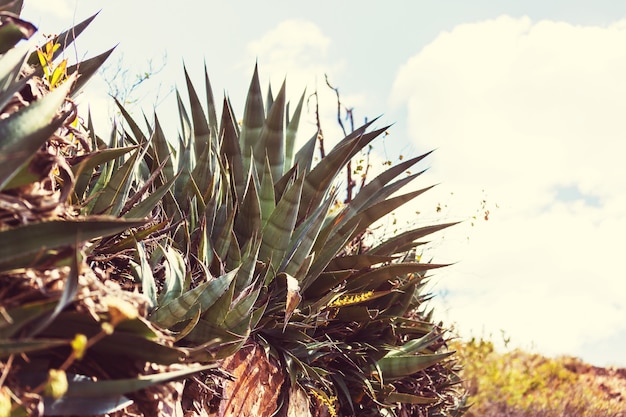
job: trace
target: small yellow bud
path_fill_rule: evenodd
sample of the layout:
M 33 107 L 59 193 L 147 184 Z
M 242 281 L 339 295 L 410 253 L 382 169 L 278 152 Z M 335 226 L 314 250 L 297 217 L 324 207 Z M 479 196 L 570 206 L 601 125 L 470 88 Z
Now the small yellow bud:
M 45 395 L 52 398 L 57 399 L 63 396 L 67 392 L 68 388 L 68 384 L 67 377 L 64 371 L 55 369 L 50 369 L 49 372 L 48 380 L 44 389 Z
M 75 358 L 79 360 L 83 358 L 87 348 L 88 344 L 88 338 L 83 334 L 76 334 L 74 338 L 71 343 Z

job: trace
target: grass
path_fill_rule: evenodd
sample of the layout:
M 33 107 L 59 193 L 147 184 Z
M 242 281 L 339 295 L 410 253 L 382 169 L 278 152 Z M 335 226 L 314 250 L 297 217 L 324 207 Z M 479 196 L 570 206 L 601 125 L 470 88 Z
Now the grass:
M 575 358 L 569 357 L 549 358 L 517 349 L 505 352 L 497 352 L 491 340 L 473 339 L 465 342 L 457 341 L 454 348 L 458 350 L 460 361 L 465 366 L 462 374 L 468 393 L 468 403 L 472 405 L 466 416 L 473 417 L 626 417 L 626 400 L 619 391 L 620 387 L 610 389 L 606 384 L 606 380 L 596 381 L 598 375 L 606 375 L 602 368 L 592 367 Z M 618 377 L 618 381 L 626 383 L 626 377 Z

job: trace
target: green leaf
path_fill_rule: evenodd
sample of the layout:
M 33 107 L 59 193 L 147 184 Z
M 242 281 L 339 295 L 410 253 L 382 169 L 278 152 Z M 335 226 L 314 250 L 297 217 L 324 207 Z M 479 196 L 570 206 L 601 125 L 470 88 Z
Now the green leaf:
M 438 225 L 427 226 L 411 230 L 392 237 L 379 245 L 371 249 L 367 253 L 368 255 L 387 256 L 401 252 L 400 248 L 404 248 L 408 243 L 413 248 L 416 244 L 412 243 L 418 239 L 454 225 L 458 224 L 458 222 L 451 223 L 447 223 Z
M 185 67 L 183 65 L 184 74 L 189 97 L 194 136 L 194 146 L 196 159 L 199 160 L 206 147 L 210 147 L 211 134 L 208 123 L 200 102 L 199 98 L 191 81 Z
M 204 64 L 205 82 L 205 87 L 207 103 L 207 110 L 209 127 L 211 131 L 211 134 L 217 138 L 218 132 L 218 126 L 217 113 L 213 94 L 210 82 L 206 65 L 206 61 Z M 238 131 L 236 135 L 238 137 L 239 133 Z
M 147 256 L 144 243 L 136 240 L 135 262 L 131 262 L 131 271 L 137 282 L 141 283 L 142 294 L 147 297 L 150 302 L 150 307 L 154 308 L 157 304 L 157 292 L 156 283 Z
M 40 351 L 47 351 L 56 347 L 65 346 L 70 345 L 70 340 L 48 339 L 38 338 L 40 339 L 30 339 L 8 340 L 0 340 L 0 358 L 5 358 L 14 355 L 18 355 Z
M 174 176 L 167 182 L 154 191 L 146 198 L 131 209 L 122 217 L 127 218 L 143 218 L 149 215 L 153 210 L 162 200 L 166 193 L 168 193 L 178 177 L 178 174 Z
M 385 403 L 390 404 L 403 403 L 408 404 L 419 405 L 423 405 L 434 404 L 440 400 L 437 398 L 419 396 L 412 394 L 396 392 L 392 392 L 384 399 Z
M 270 260 L 275 269 L 280 265 L 290 241 L 292 233 L 295 228 L 303 182 L 304 177 L 300 177 L 288 190 L 273 211 L 263 229 L 261 247 L 259 253 L 259 259 L 266 261 Z
M 54 119 L 67 96 L 75 77 L 71 77 L 65 83 L 42 98 L 12 114 L 8 118 L 0 120 L 0 136 L 2 140 L 0 144 L 0 191 L 19 171 L 21 166 L 27 163 L 63 121 L 67 115 L 63 115 L 55 120 Z
M 248 180 L 248 184 L 239 210 L 240 210 L 235 220 L 234 229 L 238 240 L 241 244 L 245 244 L 247 242 L 254 236 L 258 235 L 261 230 L 261 224 L 262 220 L 261 215 L 261 211 L 259 198 L 252 173 L 251 171 Z
M 101 214 L 119 215 L 127 199 L 133 184 L 135 170 L 138 158 L 140 153 L 138 148 L 125 163 L 114 172 L 109 181 L 105 186 L 97 198 L 92 209 L 92 213 Z
M 194 311 L 193 306 L 198 305 L 201 311 L 203 312 L 219 299 L 229 286 L 236 275 L 237 270 L 233 270 L 226 274 L 203 283 L 193 289 L 186 292 L 180 296 L 163 304 L 154 311 L 150 316 L 150 320 L 162 327 L 168 328 L 179 322 L 190 318 Z
M 1 22 L 0 27 L 0 54 L 4 54 L 15 46 L 21 39 L 29 39 L 38 29 L 32 24 L 17 17 L 17 15 L 5 14 L 0 15 Z
M 162 340 L 154 337 L 155 333 L 152 329 L 150 324 L 139 318 L 120 323 L 112 334 L 103 338 L 88 348 L 87 355 L 92 351 L 100 356 L 105 355 L 105 361 L 120 358 L 151 362 L 168 365 L 184 361 L 186 354 L 183 350 L 164 344 Z M 57 319 L 42 331 L 40 336 L 46 338 L 64 338 L 71 341 L 79 333 L 91 338 L 102 332 L 101 322 L 97 321 L 89 315 L 72 312 L 62 312 Z
M 374 290 L 378 288 L 383 284 L 395 280 L 399 277 L 422 272 L 432 269 L 448 266 L 444 264 L 420 263 L 395 263 L 383 266 L 362 274 L 357 274 L 350 278 L 346 284 L 346 290 L 352 292 L 356 292 L 360 290 Z
M 0 315 L 0 339 L 7 339 L 12 337 L 28 324 L 34 320 L 47 314 L 55 308 L 58 303 L 58 299 L 52 299 L 52 300 L 29 302 L 31 303 L 24 303 L 18 306 L 6 309 Z
M 284 173 L 292 166 L 294 149 L 298 128 L 302 111 L 306 90 L 303 93 L 291 118 L 288 122 L 286 131 L 285 136 L 285 150 Z
M 68 160 L 68 161 L 72 167 L 72 170 L 76 178 L 76 183 L 74 187 L 74 191 L 79 197 L 84 194 L 92 178 L 94 169 L 106 163 L 114 160 L 137 148 L 135 145 L 130 147 L 110 148 L 94 151 Z
M 268 160 L 269 162 L 273 178 L 279 179 L 283 174 L 284 160 L 284 114 L 286 97 L 285 86 L 284 82 L 275 101 L 269 111 L 253 151 L 257 169 L 261 169 Z
M 235 185 L 237 198 L 241 201 L 246 185 L 245 175 L 237 129 L 237 124 L 228 100 L 225 97 L 224 102 L 221 123 L 220 137 L 222 138 L 221 148 L 220 152 L 224 159 L 224 164 L 228 163 L 231 175 Z
M 377 361 L 377 366 L 381 373 L 382 378 L 386 380 L 391 380 L 408 376 L 433 365 L 439 362 L 455 353 L 454 351 L 444 353 L 404 356 L 386 356 Z
M 101 67 L 115 49 L 115 47 L 103 53 L 74 65 L 67 68 L 67 76 L 71 75 L 76 72 L 80 75 L 77 80 L 77 81 L 72 90 L 72 97 L 75 97 L 82 89 L 91 78 Z
M 32 78 L 31 76 L 21 78 L 20 74 L 22 67 L 25 63 L 26 57 L 30 51 L 31 45 L 25 43 L 10 49 L 0 57 L 0 107 L 3 108 L 13 96 L 14 93 L 21 90 L 28 80 Z
M 163 265 L 165 272 L 165 278 L 164 287 L 161 293 L 158 297 L 158 305 L 163 306 L 182 295 L 184 291 L 184 284 L 186 273 L 186 267 L 185 260 L 182 254 L 171 246 L 166 246 L 164 249 L 161 245 L 157 245 L 164 258 L 162 266 Z
M 200 372 L 210 369 L 215 368 L 218 364 L 210 364 L 201 366 L 188 366 L 180 370 L 166 372 L 162 372 L 148 375 L 141 375 L 135 378 L 110 380 L 89 381 L 89 380 L 75 382 L 69 385 L 65 398 L 91 398 L 96 399 L 103 396 L 120 395 L 140 390 L 155 385 L 182 378 Z
M 78 290 L 80 269 L 83 261 L 81 253 L 77 248 L 73 248 L 73 255 L 69 273 L 63 281 L 63 290 L 54 310 L 44 316 L 43 319 L 38 322 L 34 328 L 28 331 L 28 337 L 34 337 L 53 321 L 65 308 L 67 306 L 73 302 Z
M 420 338 L 410 340 L 403 344 L 403 345 L 393 349 L 388 352 L 384 357 L 404 356 L 417 354 L 425 349 L 429 348 L 433 343 L 437 341 L 442 339 L 441 332 L 433 330 L 428 333 Z
M 247 172 L 251 164 L 252 155 L 252 151 L 255 147 L 259 137 L 265 121 L 265 111 L 263 105 L 263 101 L 258 74 L 258 68 L 255 64 L 254 72 L 248 92 L 245 105 L 243 121 L 241 133 L 239 137 L 243 159 L 243 166 L 244 172 Z M 264 157 L 264 154 L 260 157 Z
M 53 53 L 53 60 L 59 57 L 67 47 L 71 45 L 74 41 L 95 18 L 98 13 L 97 13 L 81 22 L 69 29 L 56 36 L 52 41 L 53 44 L 58 44 L 61 46 Z M 35 51 L 29 58 L 29 64 L 40 67 L 39 60 Z
M 92 216 L 86 219 L 58 220 L 29 224 L 0 232 L 0 241 L 6 242 L 11 241 L 12 245 L 0 245 L 0 270 L 5 270 L 6 266 L 10 264 L 12 268 L 25 267 L 36 263 L 36 258 L 46 250 L 75 245 L 77 241 L 82 242 L 105 236 L 116 234 L 132 228 L 144 225 L 146 221 L 133 219 L 124 220 L 108 217 Z

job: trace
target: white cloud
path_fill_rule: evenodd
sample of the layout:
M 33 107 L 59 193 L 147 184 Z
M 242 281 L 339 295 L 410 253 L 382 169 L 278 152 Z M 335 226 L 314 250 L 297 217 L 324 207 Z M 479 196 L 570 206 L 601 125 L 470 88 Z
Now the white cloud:
M 485 193 L 492 210 L 490 221 L 473 228 L 466 225 L 451 229 L 432 251 L 436 257 L 461 263 L 437 274 L 435 289 L 450 291 L 444 300 L 449 319 L 458 322 L 459 329 L 476 334 L 506 330 L 519 344 L 532 344 L 548 354 L 566 353 L 584 356 L 583 346 L 626 330 L 626 284 L 620 263 L 626 226 L 626 199 L 624 195 L 626 140 L 626 76 L 626 20 L 604 27 L 585 27 L 550 21 L 533 22 L 527 18 L 514 19 L 504 16 L 494 20 L 462 25 L 442 34 L 399 69 L 391 98 L 392 105 L 408 107 L 409 134 L 420 147 L 439 149 L 431 156 L 430 180 L 443 183 L 430 199 L 448 202 L 448 217 L 471 217 Z M 563 189 L 578 189 L 570 199 L 556 198 Z M 606 358 L 608 362 L 624 362 L 623 358 Z

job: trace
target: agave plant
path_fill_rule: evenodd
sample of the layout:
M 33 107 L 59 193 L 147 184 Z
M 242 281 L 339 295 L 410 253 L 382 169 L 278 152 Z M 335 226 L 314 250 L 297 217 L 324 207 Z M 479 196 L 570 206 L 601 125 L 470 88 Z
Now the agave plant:
M 19 41 L 32 37 L 37 28 L 19 17 L 23 1 L 0 1 L 0 289 L 0 416 L 40 415 L 92 415 L 108 413 L 131 403 L 126 394 L 206 369 L 206 365 L 171 366 L 186 361 L 187 352 L 173 346 L 173 340 L 143 318 L 142 311 L 147 309 L 147 301 L 123 289 L 112 280 L 109 271 L 92 268 L 93 251 L 105 238 L 145 228 L 146 219 L 82 215 L 79 207 L 87 202 L 78 198 L 85 181 L 93 176 L 92 168 L 119 157 L 120 150 L 98 152 L 95 137 L 89 137 L 80 127 L 72 99 L 112 51 L 69 66 L 62 53 L 88 25 L 93 17 L 48 40 L 35 50 Z
M 369 246 L 364 236 L 374 222 L 427 191 L 430 187 L 395 196 L 399 190 L 421 174 L 402 175 L 429 154 L 422 155 L 393 166 L 365 185 L 353 199 L 337 209 L 338 197 L 337 176 L 347 162 L 388 128 L 371 129 L 376 120 L 365 124 L 341 140 L 323 159 L 313 165 L 317 132 L 295 153 L 294 147 L 305 94 L 289 115 L 285 84 L 265 105 L 255 66 L 240 127 L 227 97 L 219 120 L 208 76 L 205 69 L 206 115 L 194 85 L 185 71 L 190 106 L 186 108 L 177 92 L 181 129 L 177 142 L 166 140 L 157 115 L 146 133 L 118 102 L 129 129 L 121 131 L 121 145 L 134 146 L 128 159 L 93 188 L 100 193 L 97 201 L 85 208 L 88 212 L 126 217 L 150 216 L 152 226 L 145 230 L 154 237 L 142 241 L 134 235 L 102 242 L 99 251 L 110 254 L 117 270 L 130 270 L 138 287 L 150 301 L 149 321 L 171 332 L 194 360 L 210 363 L 219 359 L 223 369 L 241 377 L 225 383 L 223 401 L 217 405 L 222 415 L 270 415 L 278 411 L 303 415 L 302 403 L 309 404 L 314 416 L 325 410 L 332 415 L 378 415 L 385 412 L 400 415 L 460 415 L 457 364 L 447 346 L 446 331 L 424 309 L 426 272 L 444 265 L 419 262 L 415 254 L 421 238 L 452 225 L 444 224 L 416 228 Z M 121 250 L 133 254 L 125 259 L 113 256 Z
M 431 188 L 396 195 L 420 174 L 403 175 L 428 154 L 395 165 L 366 184 L 349 202 L 338 206 L 337 175 L 350 159 L 388 129 L 374 129 L 375 119 L 346 136 L 319 162 L 313 163 L 317 132 L 296 152 L 294 148 L 305 94 L 290 113 L 285 85 L 264 103 L 256 67 L 253 76 L 240 126 L 228 99 L 224 99 L 219 120 L 209 78 L 205 76 L 205 107 L 185 70 L 189 107 L 177 94 L 181 126 L 178 140 L 166 139 L 157 115 L 145 131 L 118 102 L 126 126 L 116 128 L 108 142 L 96 136 L 90 118 L 83 129 L 69 100 L 111 52 L 67 68 L 61 52 L 89 23 L 93 17 L 49 41 L 35 52 L 19 48 L 18 39 L 30 36 L 35 28 L 18 19 L 21 1 L 0 1 L 4 17 L 10 16 L 0 29 L 0 106 L 3 116 L 0 122 L 0 243 L 0 366 L 0 415 L 51 414 L 89 415 L 132 412 L 147 415 L 188 415 L 217 412 L 223 415 L 461 415 L 465 407 L 459 402 L 457 362 L 447 347 L 447 334 L 425 309 L 427 272 L 443 265 L 420 262 L 415 252 L 422 238 L 452 224 L 420 227 L 369 245 L 364 237 L 374 222 Z

